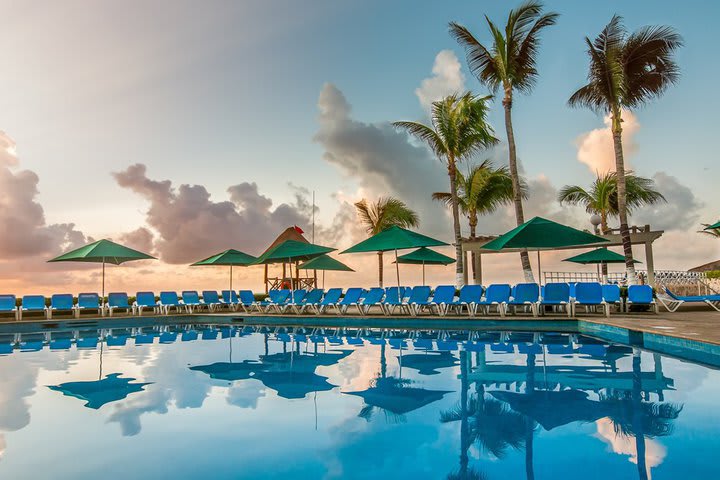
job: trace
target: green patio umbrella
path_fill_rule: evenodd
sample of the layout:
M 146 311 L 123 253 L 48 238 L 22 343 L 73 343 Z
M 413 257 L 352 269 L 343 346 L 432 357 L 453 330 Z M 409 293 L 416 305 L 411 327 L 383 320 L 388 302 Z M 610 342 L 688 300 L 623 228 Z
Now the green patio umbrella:
M 601 280 L 600 270 L 600 265 L 614 263 L 621 264 L 625 264 L 625 257 L 615 252 L 609 250 L 605 247 L 603 247 L 562 260 L 585 265 L 590 264 L 594 264 L 598 265 L 598 279 Z M 633 260 L 634 263 L 642 263 L 636 260 Z
M 719 221 L 714 224 L 708 226 L 703 229 L 705 230 L 709 230 L 720 229 L 720 221 Z
M 535 217 L 530 220 L 502 235 L 482 246 L 483 249 L 490 250 L 517 249 L 538 250 L 538 273 L 541 277 L 540 256 L 540 250 L 556 249 L 574 246 L 589 245 L 608 242 L 608 240 L 590 233 L 566 226 L 556 222 L 539 217 Z
M 48 261 L 50 262 L 65 262 L 63 261 L 102 263 L 102 295 L 103 299 L 105 295 L 105 264 L 108 263 L 116 265 L 135 260 L 152 259 L 156 258 L 149 255 L 116 243 L 106 239 L 103 239 L 68 252 Z
M 255 264 L 289 263 L 291 266 L 293 261 L 307 261 L 319 256 L 336 250 L 337 249 L 294 240 L 286 240 L 265 252 L 251 264 Z M 291 289 L 294 289 L 292 273 L 292 266 L 291 269 Z
M 325 254 L 323 254 L 308 261 L 299 266 L 298 269 L 311 270 L 321 270 L 323 273 L 323 288 L 324 290 L 325 271 L 345 271 L 354 272 L 353 269 L 341 262 Z
M 233 266 L 247 266 L 252 264 L 258 258 L 233 249 L 229 249 L 194 263 L 190 266 L 230 266 L 230 290 L 233 290 L 232 282 L 233 278 Z
M 360 253 L 384 251 L 395 251 L 396 271 L 398 287 L 400 286 L 398 258 L 397 250 L 424 247 L 443 246 L 447 246 L 448 244 L 439 240 L 405 229 L 396 226 L 392 226 L 340 253 Z
M 450 257 L 425 247 L 422 247 L 410 253 L 398 257 L 396 263 L 411 264 L 422 264 L 422 282 L 425 286 L 425 265 L 448 265 L 456 262 L 456 260 Z

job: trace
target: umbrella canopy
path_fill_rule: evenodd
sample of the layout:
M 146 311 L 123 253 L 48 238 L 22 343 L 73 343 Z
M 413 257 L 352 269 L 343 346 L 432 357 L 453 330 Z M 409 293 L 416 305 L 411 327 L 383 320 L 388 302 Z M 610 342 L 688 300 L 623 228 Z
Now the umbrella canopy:
M 452 353 L 443 351 L 435 353 L 411 354 L 402 356 L 402 366 L 418 370 L 419 375 L 434 375 L 439 374 L 441 369 L 457 366 L 459 363 L 458 359 Z
M 410 412 L 443 398 L 449 391 L 431 390 L 408 386 L 406 381 L 393 377 L 377 378 L 374 386 L 362 391 L 342 392 L 346 394 L 358 396 L 362 398 L 368 406 L 377 407 L 397 415 L 402 415 Z
M 248 360 L 240 362 L 217 362 L 212 364 L 192 366 L 188 368 L 194 371 L 198 371 L 207 374 L 213 379 L 228 381 L 244 380 L 249 379 L 259 372 L 267 369 L 268 367 L 260 362 Z
M 230 290 L 233 290 L 232 281 L 233 277 L 232 270 L 233 266 L 245 266 L 252 265 L 257 258 L 234 249 L 229 249 L 194 263 L 190 266 L 230 266 Z
M 139 251 L 129 248 L 106 239 L 103 239 L 65 253 L 48 261 L 51 262 L 66 262 L 64 261 L 102 263 L 102 296 L 104 299 L 105 293 L 105 264 L 110 263 L 116 265 L 135 260 L 152 259 L 156 258 Z
M 615 263 L 625 263 L 625 257 L 615 252 L 611 251 L 606 248 L 598 248 L 598 249 L 583 253 L 563 260 L 566 261 L 581 264 L 592 264 Z M 634 263 L 640 263 L 639 261 L 633 260 Z
M 449 244 L 415 232 L 395 226 L 392 226 L 340 253 L 356 253 L 398 250 L 421 247 L 444 246 Z
M 255 260 L 252 264 L 258 264 L 281 263 L 291 261 L 307 261 L 318 256 L 328 253 L 337 249 L 293 240 L 287 240 L 268 250 Z
M 208 266 L 212 265 L 227 266 L 247 266 L 252 264 L 257 258 L 248 254 L 239 251 L 234 249 L 230 249 L 216 254 L 207 258 L 191 264 L 191 266 Z
M 704 228 L 704 230 L 709 230 L 720 229 L 720 221 L 719 221 L 714 224 L 710 225 L 709 226 Z
M 422 247 L 412 252 L 399 256 L 397 261 L 398 263 L 409 264 L 436 265 L 447 265 L 455 263 L 455 259 L 425 247 Z
M 323 254 L 308 261 L 299 266 L 298 269 L 330 271 L 345 271 L 354 272 L 353 269 L 341 262 L 325 254 Z
M 608 240 L 598 236 L 539 217 L 536 217 L 530 220 L 482 246 L 483 249 L 492 250 L 500 250 L 514 248 L 520 248 L 536 250 L 559 248 L 608 242 Z
M 144 386 L 151 384 L 149 383 L 131 383 L 136 379 L 132 378 L 120 378 L 120 373 L 112 373 L 101 380 L 93 381 L 87 381 L 69 382 L 54 386 L 49 386 L 50 390 L 59 391 L 65 395 L 77 398 L 87 402 L 84 406 L 94 409 L 98 409 L 108 403 L 120 400 L 125 398 L 130 394 L 144 390 Z
M 147 259 L 155 259 L 155 257 L 149 255 L 116 243 L 106 239 L 103 239 L 71 251 L 50 260 L 48 262 L 61 262 L 66 261 L 81 262 L 110 263 L 115 265 L 119 265 L 128 261 Z

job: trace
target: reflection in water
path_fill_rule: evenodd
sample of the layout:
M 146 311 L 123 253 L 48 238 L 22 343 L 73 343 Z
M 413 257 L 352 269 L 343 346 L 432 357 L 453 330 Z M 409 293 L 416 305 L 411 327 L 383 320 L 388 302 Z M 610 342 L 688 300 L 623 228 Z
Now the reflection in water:
M 371 478 L 392 474 L 400 478 L 548 478 L 548 468 L 561 458 L 564 463 L 603 465 L 605 476 L 628 478 L 630 471 L 619 468 L 606 451 L 574 448 L 582 439 L 609 444 L 614 453 L 630 457 L 633 475 L 641 479 L 670 478 L 681 472 L 673 452 L 683 450 L 683 437 L 673 436 L 688 405 L 708 403 L 710 397 L 690 395 L 707 378 L 719 378 L 712 370 L 579 335 L 540 333 L 389 331 L 366 329 L 303 330 L 202 325 L 153 326 L 96 330 L 36 332 L 0 336 L 0 381 L 0 475 L 12 477 L 28 465 L 24 431 L 33 439 L 56 433 L 53 421 L 33 422 L 31 413 L 62 411 L 93 438 L 110 424 L 120 424 L 120 433 L 151 450 L 181 441 L 171 433 L 188 429 L 187 436 L 204 453 L 198 463 L 227 461 L 225 442 L 253 444 L 254 452 L 286 475 L 334 478 Z M 391 472 L 343 468 L 343 464 L 369 447 L 379 449 L 371 455 L 393 457 L 380 463 L 396 466 Z M 98 459 L 120 448 L 117 435 L 102 435 L 108 443 L 94 454 Z M 684 374 L 684 404 L 678 402 L 672 372 Z M 80 436 L 66 443 L 69 450 L 96 448 Z M 304 461 L 282 466 L 271 458 L 290 454 Z M 169 464 L 167 473 L 182 479 L 193 475 Z M 433 452 L 421 467 L 416 458 L 423 447 Z M 89 417 L 81 403 L 65 397 L 81 398 L 99 417 Z M 308 448 L 323 441 L 327 459 Z M 67 463 L 68 477 L 86 475 Z M 234 478 L 237 468 L 216 476 Z M 249 458 L 234 449 L 232 459 Z M 702 415 L 718 417 L 712 409 L 702 410 Z M 562 430 L 563 435 L 548 436 L 545 432 Z M 718 443 L 714 435 L 701 441 Z M 712 423 L 701 416 L 699 426 Z M 555 458 L 538 452 L 558 452 Z M 165 434 L 163 444 L 153 440 Z M 335 431 L 348 432 L 339 436 L 329 435 Z M 142 448 L 133 455 L 144 458 Z M 706 458 L 709 473 L 713 462 Z

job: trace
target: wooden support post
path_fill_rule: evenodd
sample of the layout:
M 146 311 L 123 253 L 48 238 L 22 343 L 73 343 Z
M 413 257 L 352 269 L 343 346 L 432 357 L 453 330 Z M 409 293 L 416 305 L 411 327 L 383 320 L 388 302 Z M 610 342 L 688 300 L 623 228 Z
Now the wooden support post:
M 653 255 L 652 242 L 646 242 L 645 245 L 646 262 L 647 272 L 647 283 L 654 287 L 655 285 L 655 281 L 654 262 Z

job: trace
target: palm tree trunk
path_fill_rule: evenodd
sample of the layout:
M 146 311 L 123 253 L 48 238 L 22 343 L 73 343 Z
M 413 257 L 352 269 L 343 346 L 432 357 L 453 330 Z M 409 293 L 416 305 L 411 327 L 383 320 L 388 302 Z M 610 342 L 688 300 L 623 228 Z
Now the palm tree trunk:
M 633 369 L 632 396 L 633 412 L 632 419 L 635 438 L 637 460 L 638 476 L 640 480 L 648 480 L 649 476 L 646 461 L 646 451 L 645 436 L 643 431 L 642 414 L 642 388 L 641 353 L 638 349 L 634 349 L 632 364 Z
M 456 284 L 457 288 L 461 288 L 464 284 L 464 266 L 462 250 L 462 243 L 458 201 L 457 193 L 456 176 L 457 172 L 454 158 L 450 157 L 448 160 L 448 172 L 450 179 L 450 187 L 454 232 L 456 256 Z
M 525 457 L 526 477 L 527 480 L 534 480 L 533 447 L 533 443 L 535 427 L 534 421 L 530 417 L 526 417 Z M 526 363 L 527 371 L 525 395 L 532 395 L 535 389 L 535 362 L 536 358 L 534 353 L 528 353 Z
M 512 92 L 511 88 L 506 87 L 503 101 L 503 105 L 505 114 L 505 124 L 507 136 L 509 155 L 509 168 L 512 180 L 516 221 L 518 226 L 525 222 L 522 201 L 522 194 L 520 188 L 520 182 L 517 165 L 516 147 L 515 142 L 511 116 L 512 100 Z M 521 251 L 520 254 L 522 268 L 526 282 L 534 282 L 529 256 L 527 251 Z
M 377 252 L 378 256 L 378 282 L 379 287 L 383 288 L 383 254 L 382 250 Z
M 473 283 L 478 285 L 479 281 L 479 272 L 477 266 L 477 253 L 473 250 L 471 253 L 472 275 Z M 477 215 L 474 211 L 470 214 L 469 225 L 469 239 L 475 239 L 477 220 Z
M 627 282 L 629 285 L 637 282 L 633 260 L 632 246 L 628 224 L 626 199 L 627 201 L 626 184 L 622 140 L 621 111 L 615 110 L 612 116 L 612 129 L 616 164 L 618 207 L 618 213 L 620 224 L 620 231 L 625 259 Z
M 461 404 L 462 414 L 461 418 L 460 441 L 461 445 L 459 478 L 463 479 L 467 479 L 469 461 L 468 450 L 470 446 L 470 441 L 468 419 L 469 414 L 468 409 L 468 392 L 469 388 L 468 375 L 468 356 L 466 351 L 460 351 L 461 383 Z

